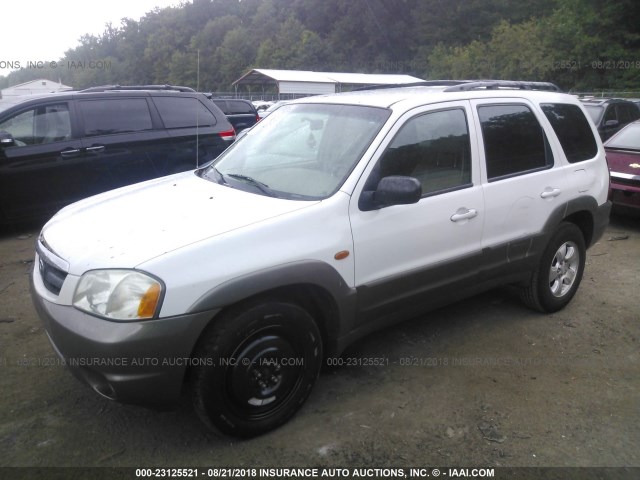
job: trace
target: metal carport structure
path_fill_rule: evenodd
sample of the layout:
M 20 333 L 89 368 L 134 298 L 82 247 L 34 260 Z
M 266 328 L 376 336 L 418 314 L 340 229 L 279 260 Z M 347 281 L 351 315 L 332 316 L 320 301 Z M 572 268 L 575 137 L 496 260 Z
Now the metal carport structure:
M 408 75 L 390 74 L 375 74 L 284 70 L 262 69 L 253 69 L 232 83 L 237 95 L 240 87 L 247 87 L 254 94 L 276 94 L 278 99 L 321 94 L 326 94 L 352 90 L 354 88 L 371 85 L 378 85 L 412 83 L 423 81 L 422 79 Z M 258 87 L 257 92 L 250 87 Z

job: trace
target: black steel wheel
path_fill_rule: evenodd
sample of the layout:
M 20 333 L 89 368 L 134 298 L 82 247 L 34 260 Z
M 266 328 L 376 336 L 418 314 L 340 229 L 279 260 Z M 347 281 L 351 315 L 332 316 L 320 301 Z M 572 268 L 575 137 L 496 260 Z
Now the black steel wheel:
M 319 374 L 322 361 L 322 342 L 319 330 L 313 318 L 302 308 L 292 303 L 273 301 L 258 301 L 233 308 L 224 314 L 204 335 L 194 352 L 191 385 L 195 410 L 206 424 L 226 434 L 242 437 L 249 437 L 261 434 L 273 429 L 284 423 L 297 411 L 307 398 Z

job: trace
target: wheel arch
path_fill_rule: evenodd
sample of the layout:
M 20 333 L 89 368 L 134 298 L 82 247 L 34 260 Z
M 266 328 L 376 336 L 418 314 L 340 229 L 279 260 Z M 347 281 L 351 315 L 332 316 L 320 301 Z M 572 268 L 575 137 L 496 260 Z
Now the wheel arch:
M 591 246 L 593 242 L 597 240 L 598 235 L 596 231 L 596 217 L 599 211 L 599 207 L 597 201 L 592 197 L 580 197 L 569 201 L 563 205 L 557 208 L 549 218 L 543 230 L 547 236 L 551 236 L 562 222 L 567 222 L 575 224 L 581 230 L 587 249 Z
M 204 311 L 217 311 L 200 335 L 204 334 L 208 326 L 214 323 L 219 316 L 241 304 L 267 299 L 294 303 L 307 310 L 315 320 L 322 335 L 324 355 L 334 355 L 338 349 L 338 340 L 353 321 L 356 311 L 356 290 L 348 286 L 340 274 L 330 265 L 317 261 L 300 261 L 247 274 L 228 281 L 211 289 L 198 299 L 189 310 L 189 313 Z

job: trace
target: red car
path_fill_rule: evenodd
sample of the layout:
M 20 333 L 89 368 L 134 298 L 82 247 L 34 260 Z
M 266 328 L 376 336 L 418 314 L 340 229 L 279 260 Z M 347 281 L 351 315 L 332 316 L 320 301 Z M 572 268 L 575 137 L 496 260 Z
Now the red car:
M 610 185 L 609 198 L 614 204 L 634 208 L 640 210 L 640 120 L 628 125 L 607 141 L 604 145 L 610 172 Z

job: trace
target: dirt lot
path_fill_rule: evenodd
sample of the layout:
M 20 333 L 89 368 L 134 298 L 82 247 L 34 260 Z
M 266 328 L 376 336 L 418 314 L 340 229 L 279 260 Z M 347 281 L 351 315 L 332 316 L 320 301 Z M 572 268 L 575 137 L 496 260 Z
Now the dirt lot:
M 344 358 L 383 358 L 385 365 L 377 367 L 344 366 L 325 370 L 305 407 L 286 425 L 269 435 L 241 442 L 207 433 L 191 409 L 187 397 L 176 411 L 159 412 L 109 402 L 101 398 L 59 366 L 31 304 L 27 283 L 38 227 L 0 234 L 0 466 L 290 466 L 378 467 L 383 466 L 640 466 L 640 297 L 638 293 L 640 265 L 640 219 L 615 216 L 603 239 L 588 252 L 588 262 L 581 288 L 572 303 L 563 312 L 544 316 L 524 308 L 508 289 L 493 291 L 365 338 L 345 353 Z

